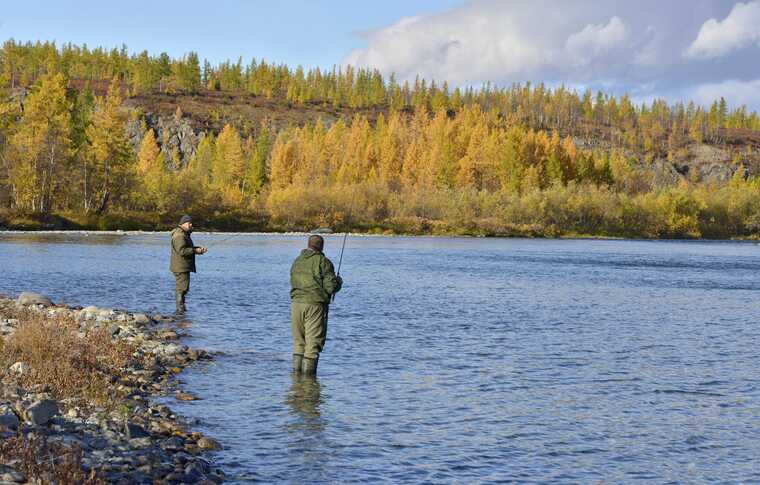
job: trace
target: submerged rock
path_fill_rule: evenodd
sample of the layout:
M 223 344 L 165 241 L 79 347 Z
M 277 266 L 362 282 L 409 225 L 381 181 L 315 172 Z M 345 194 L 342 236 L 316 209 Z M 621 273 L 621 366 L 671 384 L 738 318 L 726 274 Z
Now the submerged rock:
M 45 296 L 37 293 L 29 292 L 24 292 L 19 295 L 18 299 L 18 303 L 25 306 L 34 305 L 41 305 L 46 307 L 53 306 L 53 302 Z

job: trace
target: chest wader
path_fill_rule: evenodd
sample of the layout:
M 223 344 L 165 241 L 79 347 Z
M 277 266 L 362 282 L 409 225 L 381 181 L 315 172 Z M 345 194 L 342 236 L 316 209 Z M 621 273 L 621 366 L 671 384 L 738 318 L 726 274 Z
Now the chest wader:
M 190 276 L 190 272 L 183 272 L 181 273 L 175 273 L 175 277 L 176 289 L 175 293 L 176 303 L 176 314 L 184 314 L 186 310 L 185 302 L 186 296 L 189 290 Z

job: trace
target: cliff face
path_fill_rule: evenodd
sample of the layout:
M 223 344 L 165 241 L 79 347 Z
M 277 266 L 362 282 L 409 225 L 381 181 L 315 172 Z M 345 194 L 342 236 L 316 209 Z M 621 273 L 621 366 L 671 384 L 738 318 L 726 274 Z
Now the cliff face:
M 176 116 L 163 116 L 153 113 L 148 113 L 138 117 L 130 119 L 126 128 L 129 137 L 136 153 L 139 149 L 145 129 L 152 129 L 167 161 L 167 167 L 171 170 L 178 170 L 185 167 L 195 155 L 198 145 L 206 133 L 193 127 L 191 121 L 187 118 Z
M 722 145 L 712 145 L 701 143 L 693 143 L 687 146 L 681 155 L 673 160 L 662 158 L 648 160 L 640 153 L 627 151 L 626 156 L 630 159 L 637 160 L 639 167 L 651 170 L 654 177 L 653 182 L 656 187 L 664 187 L 671 186 L 683 180 L 698 182 L 721 184 L 728 183 L 738 170 L 746 178 L 752 175 L 760 175 L 760 145 L 755 144 L 752 140 L 733 141 Z M 608 142 L 597 139 L 574 137 L 574 141 L 579 148 L 590 150 L 612 150 L 613 148 Z

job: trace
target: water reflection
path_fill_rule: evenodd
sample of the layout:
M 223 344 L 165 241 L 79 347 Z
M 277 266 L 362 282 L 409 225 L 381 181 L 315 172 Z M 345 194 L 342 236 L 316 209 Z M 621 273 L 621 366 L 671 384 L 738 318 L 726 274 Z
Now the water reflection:
M 317 378 L 295 374 L 291 376 L 292 382 L 285 403 L 292 409 L 294 417 L 299 418 L 289 426 L 291 431 L 320 432 L 324 431 L 325 425 L 320 412 L 320 407 L 322 403 L 321 386 Z
M 130 242 L 126 234 L 122 233 L 47 233 L 43 232 L 37 233 L 14 233 L 0 233 L 3 242 L 10 242 L 20 244 L 38 245 L 39 244 L 64 244 L 87 245 L 121 245 Z

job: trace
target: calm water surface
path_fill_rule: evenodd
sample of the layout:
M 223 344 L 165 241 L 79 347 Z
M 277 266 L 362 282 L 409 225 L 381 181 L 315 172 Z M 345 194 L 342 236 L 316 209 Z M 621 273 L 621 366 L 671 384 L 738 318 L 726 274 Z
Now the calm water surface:
M 216 458 L 234 483 L 260 482 L 309 483 L 383 482 L 390 483 L 494 483 L 508 481 L 570 483 L 760 483 L 760 390 L 759 383 L 760 246 L 753 243 L 530 240 L 350 237 L 344 267 L 346 285 L 331 309 L 328 339 L 317 382 L 293 380 L 290 374 L 288 268 L 304 243 L 305 237 L 242 235 L 213 246 L 228 236 L 197 234 L 196 243 L 213 245 L 208 254 L 199 258 L 199 272 L 192 281 L 189 302 L 192 338 L 186 344 L 226 353 L 211 364 L 194 367 L 182 375 L 185 387 L 203 400 L 187 403 L 171 402 L 173 408 L 190 419 L 199 419 L 198 428 L 223 442 L 225 448 Z M 169 312 L 173 309 L 173 279 L 168 270 L 168 235 L 33 235 L 0 233 L 0 292 L 13 295 L 30 288 L 69 303 Z M 326 253 L 337 260 L 340 238 L 328 237 Z

